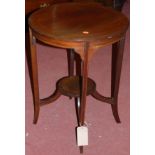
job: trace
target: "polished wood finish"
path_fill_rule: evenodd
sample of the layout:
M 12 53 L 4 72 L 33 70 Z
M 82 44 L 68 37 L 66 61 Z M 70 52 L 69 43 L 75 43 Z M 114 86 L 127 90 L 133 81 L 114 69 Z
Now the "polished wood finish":
M 93 96 L 91 97 L 95 97 L 94 98 L 103 102 L 105 102 L 111 104 L 113 103 L 113 98 L 109 97 L 105 97 L 100 94 L 96 89 L 91 95 Z
M 111 9 L 103 7 L 99 4 L 95 3 L 62 3 L 64 4 L 54 5 L 47 8 L 41 9 L 32 14 L 29 19 L 29 24 L 32 30 L 34 29 L 33 34 L 40 40 L 48 44 L 64 48 L 73 48 L 81 57 L 81 59 L 84 59 L 83 52 L 83 42 L 90 42 L 90 51 L 88 57 L 88 61 L 92 57 L 96 50 L 96 49 L 113 43 L 119 40 L 123 36 L 125 35 L 126 29 L 128 26 L 128 19 L 122 14 Z M 95 21 L 91 20 L 91 18 L 97 19 Z M 80 23 L 84 23 L 80 25 Z
M 68 72 L 69 76 L 74 76 L 74 61 L 75 57 L 74 50 L 72 49 L 67 49 L 68 65 Z
M 113 98 L 113 104 L 111 105 L 112 107 L 113 114 L 115 119 L 117 123 L 120 123 L 120 119 L 118 113 L 118 97 L 119 85 L 120 81 L 121 71 L 123 56 L 125 40 L 123 37 L 119 42 L 113 44 L 112 49 L 112 75 L 111 80 L 112 78 L 111 85 L 111 98 Z
M 90 43 L 86 42 L 84 44 L 84 50 L 83 48 L 84 56 L 84 60 L 82 62 L 82 84 L 81 97 L 81 101 L 80 116 L 79 114 L 80 120 L 80 125 L 83 126 L 84 124 L 85 113 L 86 105 L 86 99 L 87 91 L 87 87 L 88 81 L 87 83 L 88 79 L 87 81 L 88 77 L 87 79 L 88 75 L 88 58 L 89 44 Z
M 67 77 L 64 77 L 58 81 L 57 88 L 61 93 L 62 94 L 66 96 L 73 97 L 79 97 L 81 96 L 80 92 L 81 94 L 82 77 L 78 76 L 71 76 Z M 96 86 L 95 82 L 91 79 L 90 78 L 86 81 L 88 81 L 87 94 L 85 95 L 89 95 L 91 94 L 95 91 L 96 87 Z
M 70 76 L 74 76 L 74 62 L 75 56 L 74 49 L 67 49 L 67 53 L 68 63 L 68 75 Z M 72 97 L 68 97 L 71 99 L 72 99 Z
M 36 125 L 39 116 L 40 106 L 39 90 L 38 77 L 37 59 L 36 52 L 36 39 L 32 34 L 31 28 L 29 31 L 30 33 L 30 41 L 31 57 L 31 67 L 32 75 L 31 73 L 32 81 L 32 86 L 34 105 L 34 121 L 33 121 Z
M 98 3 L 62 3 L 64 4 L 55 5 L 45 8 L 39 10 L 32 14 L 29 19 L 30 35 L 31 52 L 32 68 L 33 76 L 32 80 L 34 100 L 35 120 L 35 124 L 38 118 L 39 112 L 39 108 L 41 105 L 45 105 L 58 99 L 62 94 L 67 96 L 74 97 L 80 100 L 80 108 L 78 111 L 78 116 L 79 126 L 84 125 L 85 118 L 86 102 L 86 96 L 91 95 L 95 98 L 103 102 L 110 104 L 112 108 L 113 114 L 115 119 L 119 124 L 120 120 L 118 114 L 118 94 L 123 54 L 125 33 L 126 33 L 129 23 L 128 19 L 121 13 L 113 10 L 109 8 L 104 7 Z M 38 77 L 37 68 L 37 63 L 35 45 L 35 41 L 36 39 L 50 45 L 62 48 L 73 49 L 80 57 L 81 62 L 78 69 L 78 65 L 77 61 L 76 70 L 76 77 L 73 77 L 74 73 L 74 58 L 73 51 L 71 51 L 70 60 L 71 62 L 69 67 L 70 69 L 68 78 L 60 79 L 57 84 L 56 91 L 50 96 L 44 99 L 39 99 Z M 113 45 L 112 68 L 112 91 L 110 97 L 106 97 L 102 95 L 96 90 L 96 86 L 90 86 L 95 83 L 88 79 L 88 68 L 89 62 L 93 56 L 96 51 L 100 48 L 111 44 Z M 80 147 L 80 151 L 83 152 L 83 147 Z M 82 83 L 80 87 L 77 83 Z M 81 78 L 77 77 L 81 74 Z
M 56 90 L 53 94 L 46 98 L 40 100 L 40 106 L 42 106 L 53 102 L 58 99 L 61 95 L 61 94 L 56 88 Z

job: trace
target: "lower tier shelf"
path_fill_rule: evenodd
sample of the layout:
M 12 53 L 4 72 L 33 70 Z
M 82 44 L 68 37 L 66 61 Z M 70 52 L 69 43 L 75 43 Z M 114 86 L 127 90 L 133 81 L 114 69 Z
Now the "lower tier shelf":
M 82 77 L 80 76 L 72 76 L 68 77 L 65 77 L 59 80 L 57 84 L 57 88 L 59 92 L 66 96 L 73 97 L 80 97 L 82 92 L 81 89 L 82 91 Z M 96 89 L 96 85 L 94 81 L 92 79 L 88 78 L 87 83 L 87 95 L 89 95 L 93 93 Z

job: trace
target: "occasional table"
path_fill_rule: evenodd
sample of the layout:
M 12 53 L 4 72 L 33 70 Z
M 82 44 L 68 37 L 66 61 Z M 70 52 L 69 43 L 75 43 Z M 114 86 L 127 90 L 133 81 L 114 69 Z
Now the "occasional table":
M 129 23 L 128 19 L 121 13 L 113 10 L 109 8 L 104 7 L 100 4 L 96 3 L 61 3 L 63 4 L 58 4 L 41 9 L 35 12 L 30 16 L 29 21 L 30 44 L 31 52 L 31 59 L 32 81 L 32 87 L 34 103 L 34 123 L 38 123 L 37 122 L 39 115 L 40 107 L 47 104 L 51 103 L 58 99 L 62 94 L 71 98 L 76 98 L 80 101 L 79 116 L 79 126 L 83 126 L 85 119 L 86 99 L 87 95 L 91 95 L 98 100 L 110 104 L 112 108 L 113 115 L 117 123 L 120 123 L 120 119 L 118 113 L 118 95 L 120 78 L 124 47 L 125 40 L 125 36 Z M 62 77 L 57 83 L 55 92 L 47 98 L 41 99 L 39 95 L 38 74 L 37 58 L 36 47 L 36 39 L 46 44 L 57 47 L 68 49 L 73 49 L 80 56 L 82 64 L 80 64 L 82 68 L 80 76 L 70 76 Z M 111 84 L 111 97 L 106 97 L 97 92 L 96 87 L 95 81 L 88 77 L 88 66 L 95 52 L 100 48 L 107 46 L 108 45 L 112 45 L 112 69 Z M 80 147 L 82 152 L 82 147 Z

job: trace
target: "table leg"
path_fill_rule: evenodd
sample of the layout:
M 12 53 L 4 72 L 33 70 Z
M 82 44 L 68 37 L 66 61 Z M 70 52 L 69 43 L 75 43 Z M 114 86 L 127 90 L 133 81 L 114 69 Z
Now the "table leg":
M 76 76 L 81 76 L 81 60 L 80 56 L 76 54 L 75 60 L 76 62 Z
M 113 115 L 117 123 L 120 123 L 121 122 L 118 114 L 118 95 L 119 87 L 121 72 L 123 56 L 124 48 L 125 39 L 123 37 L 123 39 L 117 42 L 112 45 L 112 66 L 111 83 L 111 96 L 113 99 L 113 103 L 111 104 Z
M 36 48 L 36 39 L 32 34 L 31 28 L 30 30 L 29 28 L 30 38 L 30 42 L 31 58 L 31 67 L 32 73 L 31 75 L 32 77 L 31 76 L 32 82 L 31 81 L 32 86 L 33 100 L 34 106 L 34 118 L 33 123 L 36 124 L 39 116 L 40 106 L 39 90 L 38 77 L 37 59 Z
M 80 97 L 81 96 L 80 112 L 79 119 L 80 123 L 80 126 L 83 126 L 84 124 L 85 117 L 86 103 L 87 88 L 87 84 L 88 70 L 88 51 L 89 45 L 90 44 L 86 43 L 84 45 L 84 60 L 82 60 L 82 89 Z M 83 146 L 78 147 L 80 148 L 80 153 L 83 153 Z
M 75 56 L 74 51 L 73 49 L 67 49 L 68 65 L 68 70 L 69 76 L 73 76 L 74 74 L 74 56 L 75 58 L 74 54 Z
M 86 101 L 87 89 L 87 85 L 88 69 L 88 52 L 89 44 L 87 43 L 85 43 L 84 48 L 84 60 L 82 60 L 82 87 L 81 96 L 81 100 L 80 115 L 80 125 L 84 125 L 85 112 L 86 106 Z
M 80 102 L 80 97 L 76 97 L 78 98 L 75 98 L 75 106 L 77 119 L 78 126 L 80 126 L 79 114 L 81 105 Z M 83 152 L 83 146 L 79 146 L 80 153 L 82 154 Z
M 80 97 L 76 97 L 75 100 L 75 108 L 76 112 L 77 122 L 78 126 L 80 126 L 79 116 L 80 104 Z
M 74 76 L 74 56 L 75 58 L 74 50 L 72 49 L 67 49 L 68 65 L 68 72 L 69 76 Z M 72 99 L 72 97 L 69 97 L 69 99 Z

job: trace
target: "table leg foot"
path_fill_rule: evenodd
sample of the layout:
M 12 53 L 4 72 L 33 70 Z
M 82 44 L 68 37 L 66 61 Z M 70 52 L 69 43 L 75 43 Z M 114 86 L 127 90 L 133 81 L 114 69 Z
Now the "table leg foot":
M 34 115 L 33 124 L 37 124 L 38 119 L 39 117 L 40 107 L 34 107 Z
M 120 118 L 118 112 L 118 104 L 113 104 L 111 105 L 112 109 L 113 115 L 115 119 L 115 120 L 117 123 L 121 123 Z

